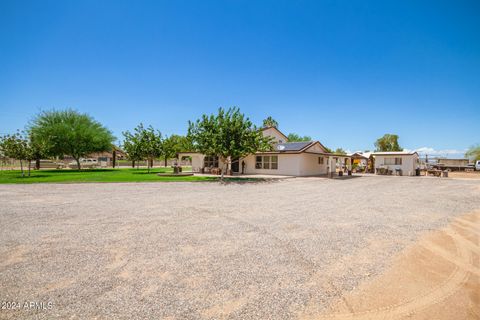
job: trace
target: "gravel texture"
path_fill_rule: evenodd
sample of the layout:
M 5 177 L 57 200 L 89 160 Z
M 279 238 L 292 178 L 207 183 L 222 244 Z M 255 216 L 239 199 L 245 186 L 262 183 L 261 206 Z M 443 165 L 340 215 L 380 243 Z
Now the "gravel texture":
M 320 310 L 326 308 L 331 301 L 382 272 L 396 253 L 415 241 L 421 234 L 447 224 L 451 218 L 480 208 L 480 180 L 464 180 L 418 177 L 382 177 L 372 176 L 338 180 L 315 178 L 297 178 L 271 182 L 222 184 L 217 182 L 195 183 L 0 185 L 0 301 L 21 303 L 16 310 L 0 310 L 0 319 L 223 319 L 290 319 L 299 317 L 308 305 Z M 24 302 L 38 302 L 26 308 Z

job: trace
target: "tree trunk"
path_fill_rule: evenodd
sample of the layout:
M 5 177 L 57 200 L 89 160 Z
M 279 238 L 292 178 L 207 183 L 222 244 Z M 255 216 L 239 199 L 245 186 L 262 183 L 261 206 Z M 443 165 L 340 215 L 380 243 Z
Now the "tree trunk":
M 114 150 L 112 154 L 112 165 L 114 169 L 116 166 L 116 151 Z
M 38 170 L 40 169 L 40 158 L 37 158 L 35 164 L 35 169 Z
M 81 170 L 81 166 L 80 163 L 79 158 L 75 158 L 76 163 L 77 161 L 78 170 Z
M 135 168 L 135 160 L 132 160 L 132 168 Z
M 232 175 L 231 168 L 231 156 L 228 156 L 226 159 L 226 175 Z
M 151 159 L 147 159 L 147 172 L 150 173 Z
M 167 159 L 168 161 L 167 156 L 165 156 L 164 161 L 164 166 L 167 167 Z
M 30 177 L 31 169 L 31 162 L 29 159 L 28 164 L 28 177 Z
M 20 160 L 21 169 L 22 177 L 24 177 L 23 162 L 24 161 Z

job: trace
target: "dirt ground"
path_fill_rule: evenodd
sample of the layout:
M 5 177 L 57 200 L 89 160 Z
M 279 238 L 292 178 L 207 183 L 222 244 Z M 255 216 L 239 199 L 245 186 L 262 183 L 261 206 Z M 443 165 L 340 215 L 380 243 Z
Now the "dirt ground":
M 480 179 L 480 171 L 472 171 L 468 172 L 462 171 L 451 171 L 453 172 L 449 172 L 449 177 L 454 178 L 461 178 L 476 179 Z
M 254 183 L 145 183 L 0 185 L 0 301 L 7 307 L 0 309 L 0 319 L 326 319 L 478 319 L 479 238 L 480 180 L 419 177 L 366 176 L 344 179 L 300 178 Z
M 394 262 L 384 273 L 373 281 L 364 283 L 358 288 L 343 296 L 334 303 L 321 315 L 316 314 L 310 315 L 303 314 L 302 319 L 336 319 L 340 320 L 369 319 L 373 320 L 388 319 L 424 319 L 449 320 L 480 319 L 480 211 L 456 219 L 449 226 L 425 235 L 416 243 L 403 251 L 395 257 Z

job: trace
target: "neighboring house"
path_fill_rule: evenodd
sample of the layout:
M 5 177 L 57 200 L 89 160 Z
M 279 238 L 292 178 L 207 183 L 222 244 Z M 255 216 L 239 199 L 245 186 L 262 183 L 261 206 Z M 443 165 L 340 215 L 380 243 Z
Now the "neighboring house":
M 335 154 L 327 152 L 325 147 L 318 141 L 300 142 L 288 142 L 287 136 L 274 127 L 268 127 L 261 130 L 264 136 L 272 137 L 274 151 L 264 152 L 258 152 L 239 159 L 232 159 L 232 163 L 231 168 L 233 173 L 278 175 L 301 176 L 323 175 L 336 171 L 336 165 L 338 161 L 342 166 L 351 169 L 351 158 L 346 155 Z M 217 156 L 207 156 L 203 154 L 194 152 L 182 152 L 178 154 L 179 158 L 189 156 L 192 160 L 192 169 L 197 172 L 208 172 L 213 168 L 221 168 L 225 165 Z
M 124 151 L 117 147 L 114 147 L 112 151 L 98 152 L 93 153 L 89 154 L 84 158 L 87 159 L 92 159 L 97 160 L 99 165 L 102 166 L 113 166 L 115 161 L 119 160 L 123 160 L 127 158 L 127 154 Z M 70 156 L 64 156 L 63 161 L 67 163 L 72 162 L 75 160 Z M 115 165 L 117 165 L 116 162 Z
M 417 152 L 396 151 L 397 152 L 376 152 L 372 153 L 373 158 L 374 156 L 375 173 L 380 174 L 378 173 L 388 172 L 394 174 L 398 172 L 403 175 L 407 175 L 411 176 L 415 175 L 416 168 L 419 168 L 419 157 Z
M 85 158 L 98 159 L 96 160 L 100 162 L 100 161 L 107 162 L 109 166 L 113 161 L 114 156 L 116 160 L 123 160 L 127 158 L 127 154 L 122 150 L 118 148 L 114 148 L 114 150 L 107 152 L 99 152 L 90 154 Z
M 367 167 L 370 158 L 371 152 L 363 152 L 359 151 L 352 154 L 349 154 L 349 156 L 351 156 L 353 163 L 354 164 L 363 169 Z

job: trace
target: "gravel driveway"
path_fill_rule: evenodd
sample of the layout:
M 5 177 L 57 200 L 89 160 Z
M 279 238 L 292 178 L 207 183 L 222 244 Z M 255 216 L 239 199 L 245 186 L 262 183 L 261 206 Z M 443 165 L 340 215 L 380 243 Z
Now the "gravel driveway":
M 70 184 L 0 185 L 0 301 L 11 310 L 0 310 L 0 319 L 85 319 L 89 318 L 108 319 L 289 319 L 299 317 L 309 304 L 322 311 L 335 298 L 377 275 L 387 267 L 393 255 L 413 242 L 423 233 L 446 224 L 451 218 L 480 208 L 480 181 L 416 177 L 380 177 L 375 176 L 338 180 L 315 178 L 300 178 L 269 182 L 221 185 L 217 183 Z M 17 302 L 21 305 L 13 311 L 5 302 Z

